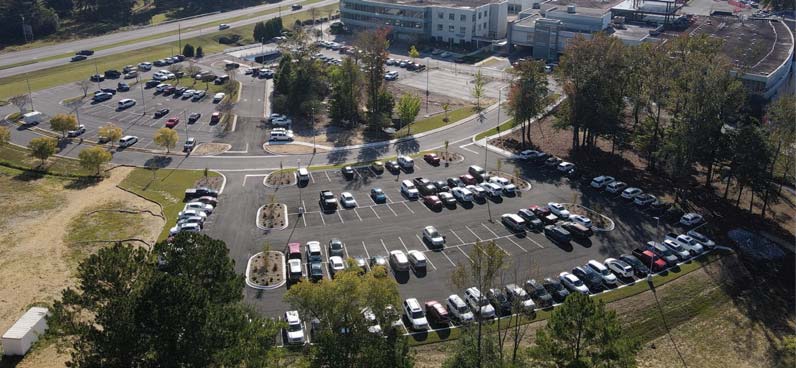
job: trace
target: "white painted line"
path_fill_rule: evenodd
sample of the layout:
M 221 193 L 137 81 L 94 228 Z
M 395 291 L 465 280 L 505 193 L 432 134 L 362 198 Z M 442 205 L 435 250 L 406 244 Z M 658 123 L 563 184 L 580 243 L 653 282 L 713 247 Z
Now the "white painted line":
M 371 195 L 368 195 L 368 197 L 374 205 L 378 205 L 372 197 Z
M 355 213 L 357 217 L 360 221 L 361 222 L 363 221 L 361 217 L 358 213 L 356 209 L 357 208 L 353 208 L 353 210 Z
M 389 252 L 390 253 L 385 244 L 383 240 L 384 239 L 380 239 L 380 241 L 385 250 L 385 251 L 389 256 Z
M 473 262 L 473 261 L 460 247 L 456 247 L 456 249 L 458 249 L 464 256 L 469 259 L 472 264 Z
M 386 204 L 387 208 L 393 213 L 393 215 L 397 217 L 398 216 L 396 212 L 393 210 L 389 204 Z
M 505 239 L 507 239 L 518 247 L 524 252 L 527 253 L 528 251 L 523 247 L 512 239 L 513 238 L 509 237 Z
M 315 182 L 314 178 L 311 172 L 309 172 L 310 180 L 311 178 L 312 183 L 316 183 Z
M 347 248 L 346 244 L 344 242 L 343 245 L 344 251 L 346 255 L 346 259 L 349 258 L 350 258 Z
M 498 239 L 493 239 L 493 243 L 500 249 L 508 256 L 510 256 L 512 255 L 508 252 L 496 241 Z
M 444 249 L 438 253 L 442 254 L 449 262 L 450 262 L 453 267 L 456 267 L 456 265 L 447 254 L 446 254 Z
M 468 146 L 466 145 L 462 146 L 459 146 L 459 148 L 460 148 L 467 151 L 475 154 L 479 154 L 478 152 L 464 147 Z
M 421 203 L 421 206 L 429 212 L 432 212 L 433 214 L 433 212 L 428 206 L 423 203 Z M 444 205 L 443 206 L 444 208 Z
M 343 220 L 339 210 L 335 211 L 335 212 L 338 216 L 342 224 L 343 222 L 344 224 L 344 220 Z
M 380 220 L 381 219 L 377 212 L 375 211 L 374 207 L 370 206 L 372 207 L 369 207 L 377 218 L 378 219 Z
M 404 242 L 400 236 L 398 236 L 398 238 L 402 245 L 405 249 L 406 252 L 410 251 L 409 250 L 406 246 Z
M 269 175 L 267 174 L 250 174 L 248 175 L 244 175 L 244 179 L 242 185 L 243 186 L 245 186 L 247 178 L 250 177 L 263 177 Z
M 538 246 L 539 248 L 544 249 L 544 246 L 530 237 L 530 235 L 529 233 L 526 237 L 526 239 L 527 239 Z
M 418 239 L 419 243 L 421 243 L 428 251 L 432 251 L 426 244 L 418 234 L 415 234 L 417 239 Z
M 328 171 L 323 171 L 326 176 L 328 181 L 331 182 L 331 180 L 327 172 Z
M 324 217 L 324 213 L 322 212 L 319 213 L 321 220 L 322 218 L 323 226 L 325 227 L 326 225 Z
M 385 204 L 388 203 L 394 203 L 385 192 L 385 196 L 386 200 Z
M 412 214 L 416 213 L 405 203 L 407 202 L 402 202 L 400 203 L 404 204 L 404 205 Z
M 462 239 L 456 232 L 451 229 L 450 232 L 459 240 L 460 244 L 460 245 L 465 243 Z
M 480 224 L 495 236 L 495 238 L 501 237 L 498 234 L 493 231 L 493 230 L 483 223 Z
M 362 241 L 362 245 L 366 253 L 366 255 L 368 259 L 368 268 L 370 268 L 369 263 L 370 258 L 371 258 L 366 246 L 366 245 L 364 241 Z
M 301 214 L 301 217 L 305 228 L 307 227 L 306 218 L 306 213 L 302 213 L 304 214 Z
M 480 236 L 479 236 L 471 229 L 466 225 L 465 224 L 465 228 L 471 232 L 479 241 L 483 241 L 481 237 L 480 239 Z

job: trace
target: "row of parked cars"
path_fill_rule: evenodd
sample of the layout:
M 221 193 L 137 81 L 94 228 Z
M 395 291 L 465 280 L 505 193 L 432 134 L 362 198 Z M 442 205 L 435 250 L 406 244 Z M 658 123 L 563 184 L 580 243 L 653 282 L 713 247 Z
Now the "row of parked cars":
M 218 191 L 206 187 L 190 188 L 185 191 L 185 199 L 186 203 L 182 211 L 178 213 L 177 223 L 169 231 L 170 237 L 182 232 L 200 232 L 203 228 L 205 222 L 212 213 L 218 204 Z

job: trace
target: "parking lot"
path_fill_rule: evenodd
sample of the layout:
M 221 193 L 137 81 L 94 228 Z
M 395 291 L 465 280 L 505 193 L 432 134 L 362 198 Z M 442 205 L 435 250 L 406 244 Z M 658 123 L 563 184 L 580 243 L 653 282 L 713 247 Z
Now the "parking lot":
M 86 131 L 82 137 L 88 140 L 96 140 L 99 127 L 108 122 L 112 122 L 123 129 L 123 134 L 139 136 L 139 142 L 134 146 L 138 148 L 157 149 L 152 139 L 157 129 L 164 127 L 165 121 L 171 117 L 178 117 L 181 121 L 175 128 L 183 141 L 187 137 L 195 137 L 199 143 L 213 141 L 217 124 L 210 124 L 210 117 L 216 106 L 212 101 L 212 95 L 208 94 L 200 100 L 186 99 L 173 95 L 165 96 L 154 88 L 147 88 L 143 86 L 156 71 L 169 68 L 153 66 L 151 71 L 139 72 L 139 83 L 132 85 L 137 79 L 106 79 L 99 83 L 94 82 L 89 89 L 88 95 L 78 109 L 79 123 L 85 125 Z M 34 101 L 45 101 L 62 102 L 82 95 L 82 89 L 76 85 L 64 85 L 34 93 Z M 111 99 L 96 103 L 90 100 L 94 91 L 103 88 L 116 89 L 119 82 L 131 84 L 130 90 L 116 93 Z M 61 113 L 74 113 L 72 108 L 61 103 L 39 103 L 34 105 L 36 109 L 49 117 Z M 122 110 L 118 110 L 118 101 L 126 98 L 137 100 L 135 106 Z M 184 84 L 190 80 L 183 77 L 183 87 L 205 90 L 206 84 L 198 81 L 194 86 Z M 190 124 L 186 123 L 191 113 L 200 113 L 201 117 L 197 122 Z M 155 112 L 162 109 L 169 109 L 169 113 L 159 118 L 154 117 Z M 211 70 L 209 66 L 196 64 L 203 70 Z M 214 65 L 212 70 L 218 73 L 224 73 Z M 173 85 L 175 81 L 163 81 Z M 181 66 L 186 67 L 187 63 L 183 62 Z
M 234 192 L 219 209 L 222 214 L 207 230 L 210 235 L 227 240 L 233 257 L 241 270 L 249 256 L 261 250 L 263 241 L 269 241 L 274 249 L 282 249 L 289 242 L 307 243 L 314 240 L 322 243 L 324 260 L 328 260 L 328 243 L 333 238 L 341 239 L 346 257 L 362 257 L 387 256 L 392 250 L 419 250 L 428 257 L 428 267 L 424 270 L 390 273 L 397 281 L 403 298 L 415 297 L 421 300 L 443 300 L 452 293 L 463 293 L 451 285 L 450 274 L 454 267 L 468 263 L 475 242 L 493 241 L 505 254 L 511 270 L 502 284 L 523 282 L 528 279 L 556 278 L 559 273 L 586 264 L 591 258 L 599 261 L 626 253 L 650 240 L 661 240 L 671 227 L 648 216 L 640 216 L 638 209 L 617 197 L 589 189 L 580 190 L 580 183 L 560 176 L 555 170 L 550 171 L 523 163 L 518 165 L 526 178 L 530 178 L 533 188 L 514 197 L 505 197 L 465 206 L 460 203 L 434 212 L 420 201 L 405 199 L 399 191 L 400 181 L 421 176 L 435 181 L 465 174 L 469 164 L 484 164 L 473 160 L 479 157 L 471 154 L 464 162 L 434 167 L 418 159 L 413 173 L 402 172 L 396 175 L 386 170 L 383 175 L 376 175 L 367 167 L 358 168 L 353 179 L 347 180 L 339 170 L 312 171 L 307 187 L 287 186 L 268 188 L 263 185 L 264 174 L 247 174 L 239 188 L 243 193 Z M 574 240 L 567 244 L 554 243 L 543 234 L 530 231 L 518 234 L 507 229 L 499 220 L 501 213 L 515 213 L 522 208 L 554 202 L 574 202 L 602 209 L 603 214 L 614 220 L 616 226 L 612 231 L 598 232 L 588 240 Z M 254 227 L 257 207 L 266 204 L 272 194 L 277 202 L 288 205 L 289 228 L 279 231 L 264 232 Z M 266 293 L 246 289 L 247 298 L 259 310 L 270 315 L 278 315 L 288 308 L 280 299 L 285 288 Z M 338 198 L 341 192 L 350 192 L 358 203 L 355 208 L 324 212 L 319 203 L 320 190 L 331 190 Z M 421 239 L 422 228 L 432 224 L 447 238 L 444 250 L 432 250 Z M 377 204 L 370 198 L 369 191 L 375 187 L 381 188 L 387 196 L 386 203 Z M 504 161 L 503 171 L 513 172 L 512 161 Z M 324 277 L 329 277 L 329 268 L 324 263 Z

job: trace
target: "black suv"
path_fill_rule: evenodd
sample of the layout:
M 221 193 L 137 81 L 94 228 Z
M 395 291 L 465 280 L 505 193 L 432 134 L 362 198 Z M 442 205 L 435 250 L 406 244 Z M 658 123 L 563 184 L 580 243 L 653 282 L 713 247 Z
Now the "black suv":
M 543 228 L 543 223 L 531 210 L 527 209 L 521 209 L 517 211 L 517 215 L 524 219 L 529 228 L 537 230 Z
M 337 201 L 332 191 L 326 190 L 320 191 L 320 201 L 321 207 L 325 210 L 332 211 L 336 210 L 337 206 Z
M 450 192 L 450 189 L 445 181 L 438 180 L 440 181 L 434 181 L 432 182 L 436 188 L 437 192 Z
M 160 109 L 154 113 L 154 117 L 157 118 L 163 117 L 164 116 L 168 114 L 170 110 L 168 109 Z
M 553 298 L 549 292 L 545 289 L 543 285 L 539 283 L 534 279 L 529 279 L 525 284 L 525 289 L 531 297 L 541 308 L 545 308 L 549 307 L 553 305 Z
M 219 193 L 215 190 L 209 188 L 203 187 L 187 189 L 185 191 L 185 198 L 188 200 L 205 196 L 217 197 Z
M 544 229 L 544 234 L 549 238 L 557 242 L 562 243 L 567 243 L 571 241 L 571 234 L 566 230 L 559 226 L 547 225 Z
M 572 274 L 581 279 L 588 288 L 591 293 L 597 293 L 605 290 L 603 283 L 602 277 L 589 267 L 578 266 L 572 270 Z
M 104 72 L 104 76 L 109 79 L 116 79 L 120 77 L 122 73 L 117 70 L 107 70 Z
M 346 166 L 340 169 L 344 177 L 348 180 L 352 179 L 354 175 L 354 169 L 350 166 Z
M 500 316 L 510 315 L 512 311 L 512 304 L 506 296 L 500 289 L 496 288 L 492 288 L 487 291 L 486 296 L 490 303 L 492 304 L 496 311 Z
M 570 293 L 560 282 L 551 278 L 545 278 L 543 283 L 543 287 L 550 293 L 554 301 L 559 303 L 563 302 Z
M 635 256 L 627 254 L 623 254 L 619 256 L 620 260 L 626 263 L 632 267 L 635 275 L 640 278 L 646 277 L 649 272 L 649 268 Z

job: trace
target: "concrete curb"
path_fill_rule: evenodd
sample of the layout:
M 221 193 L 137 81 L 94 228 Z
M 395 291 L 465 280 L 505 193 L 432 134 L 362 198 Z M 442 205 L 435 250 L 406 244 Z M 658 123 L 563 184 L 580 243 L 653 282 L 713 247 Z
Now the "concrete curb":
M 261 252 L 257 253 L 250 257 L 247 262 L 245 278 L 245 283 L 250 287 L 259 290 L 274 290 L 280 288 L 286 284 L 286 270 L 285 257 L 283 253 L 275 251 L 270 251 L 273 253 L 278 253 L 282 257 L 281 261 L 283 265 L 283 272 L 283 277 L 282 282 L 274 285 L 266 286 L 260 285 L 255 283 L 249 279 L 249 275 L 251 268 L 252 260 L 258 255 L 263 253 Z
M 289 221 L 287 211 L 287 205 L 280 203 L 279 204 L 283 206 L 284 210 L 284 215 L 285 223 L 282 227 L 278 228 L 269 228 L 262 226 L 260 220 L 262 211 L 266 205 L 264 205 L 258 208 L 256 216 L 256 226 L 261 230 L 265 231 L 278 230 L 282 230 L 286 229 L 289 225 Z

